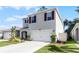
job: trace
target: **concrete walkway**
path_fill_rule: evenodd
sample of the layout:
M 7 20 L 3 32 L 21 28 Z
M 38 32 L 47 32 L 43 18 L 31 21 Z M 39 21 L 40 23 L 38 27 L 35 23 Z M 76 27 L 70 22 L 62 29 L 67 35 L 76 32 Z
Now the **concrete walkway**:
M 1 52 L 4 53 L 2 52 L 7 53 L 5 52 L 10 53 L 22 53 L 20 52 L 25 53 L 32 53 L 44 46 L 48 44 L 50 44 L 45 42 L 32 41 L 27 41 L 19 44 L 17 44 L 11 45 L 3 47 L 0 47 L 0 54 Z

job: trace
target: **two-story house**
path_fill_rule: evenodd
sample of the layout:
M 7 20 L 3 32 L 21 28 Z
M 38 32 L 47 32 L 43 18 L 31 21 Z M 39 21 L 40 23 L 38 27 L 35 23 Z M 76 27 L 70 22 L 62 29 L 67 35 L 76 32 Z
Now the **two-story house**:
M 59 14 L 58 10 L 55 8 L 50 8 L 52 9 L 48 9 L 40 11 L 39 11 L 29 14 L 28 14 L 26 18 L 23 18 L 23 27 L 20 31 L 20 35 L 21 39 L 27 40 L 27 36 L 29 35 L 31 40 L 40 41 L 51 42 L 51 37 L 49 36 L 53 35 L 56 35 L 56 42 L 58 40 L 62 40 L 60 39 L 59 38 L 59 34 L 64 32 L 63 22 L 62 21 Z

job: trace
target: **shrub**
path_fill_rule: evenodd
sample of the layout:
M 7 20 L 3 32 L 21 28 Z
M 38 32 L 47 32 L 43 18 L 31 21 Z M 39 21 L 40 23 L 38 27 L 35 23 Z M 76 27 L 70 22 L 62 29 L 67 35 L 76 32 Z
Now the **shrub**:
M 55 42 L 56 38 L 56 35 L 52 35 L 51 38 L 51 42 Z
M 19 42 L 17 43 L 21 42 L 21 39 L 19 38 L 13 38 L 15 39 L 12 38 L 8 41 L 13 42 Z

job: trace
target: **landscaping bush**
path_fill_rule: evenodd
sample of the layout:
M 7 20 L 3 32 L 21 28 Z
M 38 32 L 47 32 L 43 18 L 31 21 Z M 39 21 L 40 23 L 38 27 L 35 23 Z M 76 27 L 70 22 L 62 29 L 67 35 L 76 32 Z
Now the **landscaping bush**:
M 55 42 L 56 40 L 56 35 L 52 35 L 51 38 L 51 42 Z
M 15 39 L 12 38 L 8 41 L 13 42 L 19 42 L 17 43 L 21 42 L 21 39 L 19 38 L 13 38 Z

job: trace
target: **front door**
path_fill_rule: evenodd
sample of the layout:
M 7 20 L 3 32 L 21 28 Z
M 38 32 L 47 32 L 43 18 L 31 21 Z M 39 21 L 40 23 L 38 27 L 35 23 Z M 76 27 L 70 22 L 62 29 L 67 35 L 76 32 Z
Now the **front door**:
M 21 38 L 22 36 L 22 40 L 27 40 L 27 32 L 25 31 L 23 31 L 21 35 L 22 35 Z

